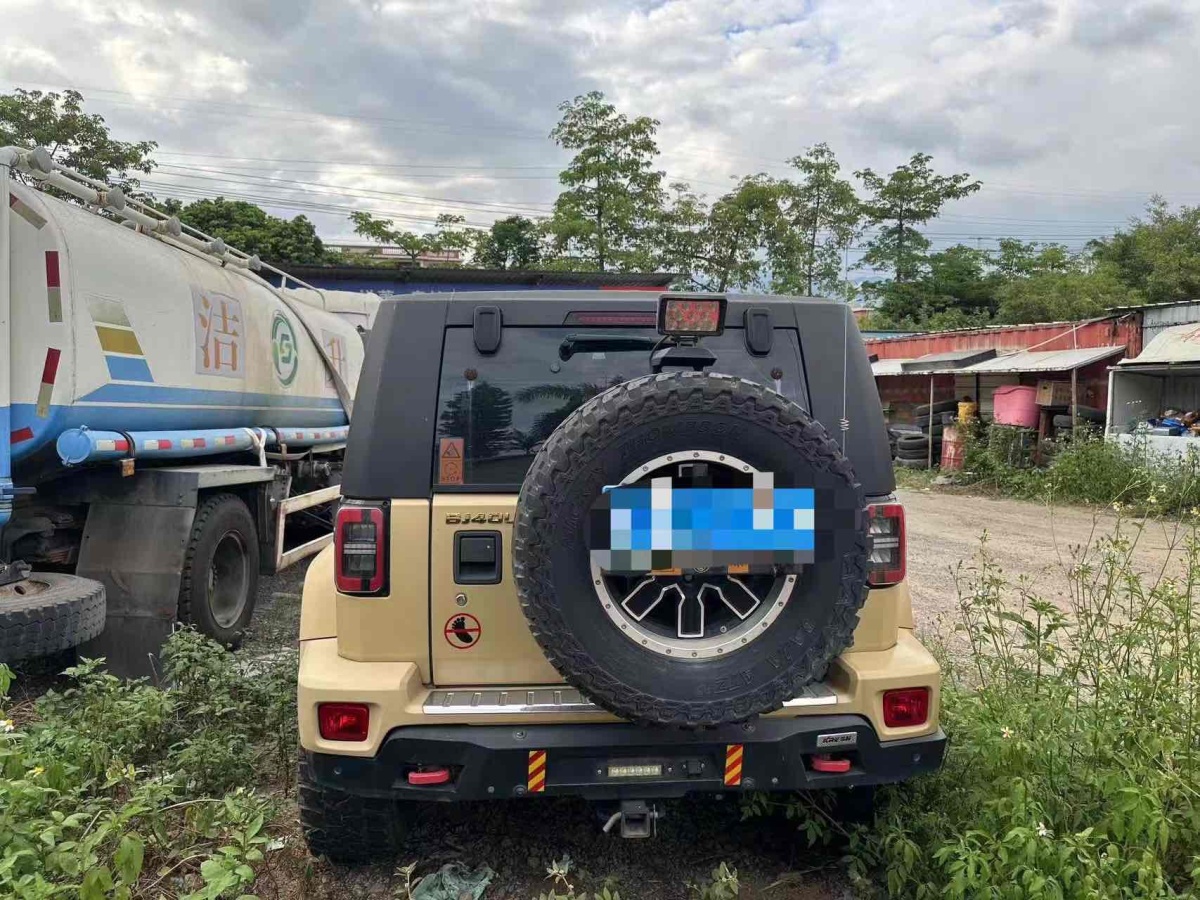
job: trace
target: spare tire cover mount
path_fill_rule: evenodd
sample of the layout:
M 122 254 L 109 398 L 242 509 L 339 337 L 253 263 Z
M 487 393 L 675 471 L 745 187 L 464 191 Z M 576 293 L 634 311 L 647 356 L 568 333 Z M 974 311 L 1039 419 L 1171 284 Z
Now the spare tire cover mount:
M 728 653 L 752 642 L 767 630 L 787 604 L 796 581 L 796 575 L 777 572 L 737 575 L 702 569 L 620 575 L 604 571 L 593 558 L 591 568 L 596 595 L 612 622 L 629 638 L 650 651 L 681 659 L 703 659 Z M 621 480 L 620 485 L 629 486 L 684 463 L 704 463 L 728 469 L 748 483 L 759 470 L 736 456 L 711 451 L 684 449 L 649 461 Z

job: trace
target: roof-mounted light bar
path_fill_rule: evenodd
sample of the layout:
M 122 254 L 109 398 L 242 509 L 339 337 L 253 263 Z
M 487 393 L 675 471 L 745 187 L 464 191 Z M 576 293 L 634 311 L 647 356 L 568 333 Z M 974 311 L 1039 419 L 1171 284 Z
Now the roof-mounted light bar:
M 660 297 L 657 321 L 657 330 L 661 335 L 676 337 L 698 337 L 719 335 L 723 333 L 727 300 L 721 295 L 664 294 Z

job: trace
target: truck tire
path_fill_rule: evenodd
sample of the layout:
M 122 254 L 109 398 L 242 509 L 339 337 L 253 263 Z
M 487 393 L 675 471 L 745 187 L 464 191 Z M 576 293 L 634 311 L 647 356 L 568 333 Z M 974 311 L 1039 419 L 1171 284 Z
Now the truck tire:
M 301 749 L 298 774 L 299 817 L 306 842 L 312 856 L 323 856 L 336 863 L 388 862 L 398 852 L 403 831 L 398 802 L 383 798 L 366 798 L 321 785 L 315 779 L 307 754 Z
M 849 462 L 821 425 L 795 404 L 763 386 L 734 377 L 687 372 L 646 376 L 612 388 L 580 407 L 555 430 L 536 457 L 522 484 L 514 533 L 514 572 L 520 600 L 535 639 L 562 677 L 600 705 L 631 721 L 685 728 L 710 727 L 773 711 L 824 675 L 831 660 L 850 643 L 866 593 L 868 541 L 863 491 Z M 584 536 L 584 523 L 606 486 L 643 480 L 665 469 L 684 477 L 750 479 L 752 472 L 773 473 L 783 487 L 810 487 L 816 490 L 817 557 L 800 567 L 765 566 L 766 574 L 745 575 L 733 600 L 752 610 L 742 616 L 722 591 L 736 592 L 733 575 L 706 568 L 615 576 L 594 566 Z M 635 620 L 619 582 L 649 586 L 649 607 Z M 699 604 L 699 634 L 684 630 L 685 606 Z M 645 623 L 668 590 L 677 592 L 659 612 L 669 625 Z M 693 464 L 686 471 L 670 459 L 677 453 Z M 658 596 L 659 578 L 676 578 Z
M 99 635 L 104 630 L 106 614 L 106 598 L 104 585 L 96 581 L 67 574 L 35 572 L 21 581 L 0 586 L 0 664 L 56 653 L 72 648 Z
M 937 414 L 946 412 L 957 411 L 959 401 L 955 399 L 934 402 L 932 409 L 933 414 Z M 925 403 L 914 407 L 914 415 L 918 417 L 928 417 L 931 409 L 929 404 Z
M 255 523 L 245 503 L 234 494 L 219 494 L 207 498 L 197 509 L 184 561 L 178 605 L 178 619 L 227 646 L 236 648 L 240 645 L 253 614 L 259 577 L 259 546 Z

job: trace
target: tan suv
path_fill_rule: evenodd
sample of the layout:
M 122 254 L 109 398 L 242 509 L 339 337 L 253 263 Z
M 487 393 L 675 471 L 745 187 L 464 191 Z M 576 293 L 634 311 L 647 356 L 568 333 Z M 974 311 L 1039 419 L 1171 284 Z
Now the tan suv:
M 629 837 L 653 834 L 661 800 L 697 793 L 834 789 L 860 805 L 877 786 L 939 767 L 946 743 L 938 724 L 939 668 L 915 637 L 905 570 L 904 512 L 896 502 L 888 441 L 869 364 L 852 317 L 844 304 L 806 298 L 546 291 L 415 297 L 384 303 L 370 337 L 350 436 L 335 541 L 309 568 L 303 596 L 299 695 L 301 816 L 311 850 L 344 861 L 391 854 L 403 832 L 404 812 L 423 802 L 578 795 L 608 806 L 607 827 Z

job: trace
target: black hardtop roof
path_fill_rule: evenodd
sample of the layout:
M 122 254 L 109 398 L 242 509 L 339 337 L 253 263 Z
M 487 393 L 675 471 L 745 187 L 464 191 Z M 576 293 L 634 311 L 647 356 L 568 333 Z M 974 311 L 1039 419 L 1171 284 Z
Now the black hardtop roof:
M 402 309 L 406 304 L 443 303 L 447 305 L 446 325 L 471 325 L 475 306 L 495 306 L 501 309 L 504 324 L 516 326 L 543 326 L 562 325 L 567 312 L 618 312 L 625 311 L 654 312 L 661 297 L 673 295 L 662 291 L 555 290 L 533 291 L 499 291 L 416 293 L 388 299 L 384 303 L 397 305 Z M 689 293 L 676 295 L 690 297 L 727 296 L 726 322 L 728 327 L 740 327 L 745 309 L 766 307 L 774 311 L 788 310 L 788 314 L 774 324 L 785 326 L 793 324 L 790 313 L 797 304 L 812 307 L 844 307 L 848 314 L 849 307 L 840 301 L 811 297 L 768 295 L 731 295 Z

